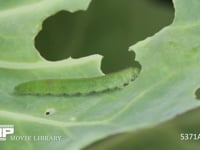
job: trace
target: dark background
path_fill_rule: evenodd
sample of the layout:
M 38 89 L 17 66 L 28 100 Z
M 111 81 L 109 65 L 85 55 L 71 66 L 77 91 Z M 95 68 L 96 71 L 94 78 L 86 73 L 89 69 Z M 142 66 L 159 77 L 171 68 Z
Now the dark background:
M 100 54 L 104 56 L 102 63 L 102 69 L 104 73 L 113 72 L 124 68 L 131 65 L 136 64 L 134 61 L 135 54 L 132 52 L 128 52 L 128 48 L 132 45 L 141 40 L 143 40 L 147 37 L 152 35 L 157 32 L 165 26 L 169 25 L 172 21 L 174 16 L 174 11 L 173 4 L 168 0 L 92 0 L 92 1 L 87 11 L 80 11 L 73 13 L 62 11 L 47 19 L 44 22 L 42 31 L 38 35 L 35 40 L 36 47 L 44 58 L 48 60 L 55 61 L 65 59 L 71 56 L 73 58 L 78 58 L 88 56 L 94 54 Z

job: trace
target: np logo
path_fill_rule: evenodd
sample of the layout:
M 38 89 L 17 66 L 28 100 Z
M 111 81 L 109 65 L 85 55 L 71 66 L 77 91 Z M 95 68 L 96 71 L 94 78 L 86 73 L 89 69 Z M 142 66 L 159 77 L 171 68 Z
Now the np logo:
M 6 136 L 10 134 L 13 134 L 14 132 L 14 125 L 0 125 L 0 141 L 6 141 Z

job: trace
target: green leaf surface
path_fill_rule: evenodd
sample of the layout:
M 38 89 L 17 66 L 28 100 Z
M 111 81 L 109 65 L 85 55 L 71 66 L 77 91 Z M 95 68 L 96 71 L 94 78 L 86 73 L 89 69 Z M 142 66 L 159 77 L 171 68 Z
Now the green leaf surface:
M 190 111 L 171 120 L 161 124 L 152 128 L 148 128 L 143 130 L 137 130 L 139 131 L 125 133 L 109 137 L 86 148 L 88 150 L 139 150 L 146 150 L 148 147 L 148 150 L 175 150 L 179 149 L 184 150 L 199 150 L 200 142 L 199 144 L 200 135 L 199 137 L 200 130 L 199 126 L 200 126 L 199 118 L 200 108 Z
M 19 84 L 28 81 L 55 78 L 69 78 L 92 77 L 104 74 L 100 71 L 101 55 L 95 55 L 78 59 L 68 59 L 63 61 L 53 62 L 49 62 L 41 58 L 34 46 L 33 40 L 39 30 L 44 19 L 60 10 L 67 10 L 73 12 L 81 9 L 85 10 L 89 4 L 90 0 L 62 0 L 58 1 L 50 0 L 36 0 L 34 1 L 8 1 L 11 3 L 2 2 L 0 9 L 0 78 L 0 124 L 13 124 L 15 127 L 15 136 L 20 135 L 58 135 L 63 136 L 62 142 L 48 142 L 22 141 L 14 142 L 8 139 L 6 142 L 0 142 L 1 149 L 67 149 L 74 150 L 79 149 L 92 142 L 112 134 L 152 126 L 164 121 L 172 118 L 178 114 L 199 106 L 199 102 L 196 100 L 195 91 L 199 87 L 199 82 L 200 48 L 199 29 L 198 22 L 200 18 L 198 14 L 198 7 L 200 4 L 199 0 L 175 0 L 176 17 L 172 25 L 164 29 L 152 37 L 138 43 L 129 49 L 136 51 L 136 59 L 143 66 L 140 75 L 134 83 L 123 89 L 92 95 L 68 97 L 70 96 L 21 96 L 14 93 L 14 87 Z M 56 110 L 52 115 L 44 115 L 50 109 Z

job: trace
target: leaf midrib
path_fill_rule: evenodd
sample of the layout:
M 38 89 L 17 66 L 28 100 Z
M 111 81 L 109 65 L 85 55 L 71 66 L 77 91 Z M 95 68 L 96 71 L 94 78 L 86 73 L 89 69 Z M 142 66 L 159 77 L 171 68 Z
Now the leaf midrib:
M 0 111 L 0 116 L 8 118 L 12 118 L 14 120 L 21 120 L 30 122 L 34 122 L 36 123 L 49 125 L 53 126 L 62 127 L 81 126 L 88 126 L 95 125 L 106 124 L 106 122 L 104 121 L 94 121 L 86 122 L 88 121 L 82 122 L 66 122 L 68 123 L 60 121 L 59 121 L 37 117 L 30 115 L 19 113 L 14 112 L 10 112 L 3 110 Z
M 0 16 L 7 15 L 11 15 L 19 13 L 26 11 L 29 11 L 35 8 L 36 8 L 41 5 L 45 6 L 44 4 L 48 2 L 49 3 L 49 0 L 43 0 L 44 1 L 39 1 L 34 3 L 22 5 L 22 6 L 15 7 L 2 10 L 0 10 Z M 53 1 L 54 0 L 50 0 L 52 3 Z

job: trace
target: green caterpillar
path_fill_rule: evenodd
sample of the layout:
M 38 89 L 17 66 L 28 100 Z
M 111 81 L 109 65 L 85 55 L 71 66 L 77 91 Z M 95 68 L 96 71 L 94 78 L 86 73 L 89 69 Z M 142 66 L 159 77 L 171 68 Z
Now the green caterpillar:
M 33 95 L 57 95 L 55 96 L 62 95 L 71 95 L 88 94 L 100 92 L 121 88 L 127 85 L 137 77 L 140 71 L 140 69 L 135 67 L 129 67 L 121 71 L 109 74 L 102 76 L 90 78 L 70 79 L 55 79 L 39 80 L 35 80 L 23 83 L 15 87 L 15 91 L 17 94 L 21 94 L 28 95 L 26 94 Z

